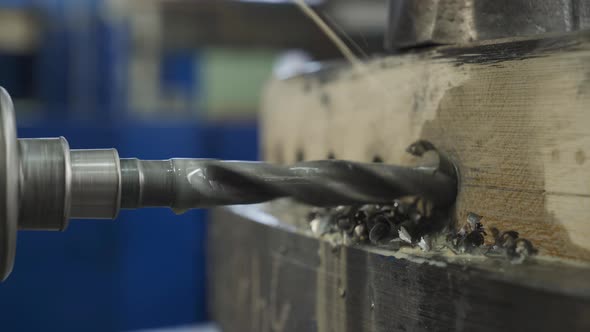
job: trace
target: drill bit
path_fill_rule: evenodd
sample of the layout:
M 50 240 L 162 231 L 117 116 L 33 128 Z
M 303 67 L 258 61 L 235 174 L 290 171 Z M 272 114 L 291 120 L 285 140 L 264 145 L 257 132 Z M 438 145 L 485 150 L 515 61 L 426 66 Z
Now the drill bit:
M 245 204 L 258 203 L 282 197 L 291 197 L 301 202 L 316 206 L 329 206 L 374 203 L 391 203 L 394 199 L 406 196 L 421 196 L 431 201 L 435 206 L 446 207 L 454 202 L 457 184 L 454 174 L 445 173 L 440 167 L 406 167 L 376 163 L 363 163 L 340 160 L 327 160 L 303 162 L 288 166 L 280 166 L 259 162 L 225 161 L 202 159 L 174 159 L 159 161 L 150 161 L 134 159 L 121 159 L 121 208 L 136 208 L 152 206 L 170 206 L 176 211 L 182 211 L 193 208 L 204 208 L 222 205 Z

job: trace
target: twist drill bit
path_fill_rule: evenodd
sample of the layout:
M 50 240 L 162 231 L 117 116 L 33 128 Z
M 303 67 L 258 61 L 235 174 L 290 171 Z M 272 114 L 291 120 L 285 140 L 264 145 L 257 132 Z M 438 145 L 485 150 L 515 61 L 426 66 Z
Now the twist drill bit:
M 223 205 L 259 203 L 282 197 L 291 197 L 301 202 L 317 206 L 329 206 L 372 203 L 391 203 L 394 199 L 406 196 L 421 196 L 433 202 L 436 206 L 445 207 L 453 203 L 456 195 L 456 180 L 454 174 L 445 173 L 438 168 L 428 167 L 405 167 L 393 165 L 361 163 L 341 160 L 327 160 L 303 162 L 288 166 L 278 166 L 259 162 L 224 161 L 201 159 L 173 159 L 162 161 L 144 161 L 136 159 L 121 159 L 122 192 L 121 197 L 121 208 L 136 208 L 154 206 L 168 206 L 177 211 L 182 211 L 192 208 L 204 208 Z

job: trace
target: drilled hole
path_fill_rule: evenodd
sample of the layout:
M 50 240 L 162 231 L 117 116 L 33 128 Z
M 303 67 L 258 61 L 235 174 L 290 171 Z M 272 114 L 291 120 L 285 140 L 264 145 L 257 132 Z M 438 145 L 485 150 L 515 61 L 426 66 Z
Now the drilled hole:
M 302 149 L 298 149 L 296 152 L 296 154 L 295 158 L 297 162 L 300 162 L 304 160 L 305 158 L 304 151 Z
M 375 155 L 372 160 L 373 163 L 383 163 L 383 159 L 378 155 Z
M 327 155 L 327 159 L 336 159 L 336 157 L 334 153 L 335 152 L 330 151 Z

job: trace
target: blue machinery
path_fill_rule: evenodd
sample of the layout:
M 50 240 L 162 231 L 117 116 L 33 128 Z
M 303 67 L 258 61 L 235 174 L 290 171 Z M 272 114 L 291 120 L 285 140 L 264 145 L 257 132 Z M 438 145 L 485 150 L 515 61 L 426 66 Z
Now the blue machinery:
M 150 209 L 130 214 L 123 210 L 116 223 L 102 223 L 90 221 L 75 223 L 64 233 L 20 232 L 18 242 L 17 266 L 8 283 L 0 284 L 0 324 L 7 330 L 42 330 L 48 327 L 61 331 L 93 331 L 124 330 L 194 323 L 207 319 L 205 289 L 205 211 L 191 211 L 181 216 L 175 216 L 168 209 Z M 105 146 L 117 146 L 121 155 L 160 159 L 176 156 L 250 160 L 257 158 L 257 132 L 254 122 L 210 124 L 188 114 L 169 119 L 160 114 L 141 119 L 127 108 L 125 88 L 120 78 L 125 69 L 127 47 L 125 27 L 111 24 L 99 19 L 98 1 L 1 1 L 0 5 L 24 6 L 35 5 L 47 19 L 47 34 L 37 54 L 0 56 L 0 83 L 25 94 L 29 93 L 40 100 L 40 104 L 24 114 L 18 114 L 20 127 L 18 133 L 20 137 L 53 137 L 62 135 L 75 142 L 72 148 L 91 148 Z M 162 59 L 163 71 L 162 84 L 199 84 L 199 78 L 182 74 L 198 72 L 190 66 L 199 66 L 195 51 L 182 51 Z M 85 10 L 92 24 L 81 30 L 68 25 L 67 4 L 75 2 Z M 32 81 L 16 79 L 23 76 L 22 70 L 33 65 Z M 80 40 L 86 40 L 89 47 L 78 47 Z M 76 98 L 74 92 L 83 94 L 85 98 Z

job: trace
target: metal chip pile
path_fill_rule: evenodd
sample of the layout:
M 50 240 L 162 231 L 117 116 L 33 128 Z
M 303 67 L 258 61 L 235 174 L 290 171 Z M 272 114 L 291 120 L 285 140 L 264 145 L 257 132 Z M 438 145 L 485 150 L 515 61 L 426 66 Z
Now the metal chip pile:
M 402 245 L 417 245 L 426 250 L 430 250 L 430 245 L 429 235 L 447 225 L 441 221 L 441 215 L 426 201 L 419 199 L 412 199 L 408 200 L 396 200 L 390 205 L 341 206 L 334 208 L 314 208 L 308 217 L 313 233 L 320 236 L 327 233 L 340 232 L 344 239 L 344 243 L 370 243 L 377 245 L 398 248 Z
M 481 221 L 483 217 L 473 213 L 468 213 L 467 222 L 458 232 L 451 234 L 447 237 L 451 249 L 460 253 L 482 254 L 489 257 L 504 257 L 515 263 L 521 263 L 531 256 L 537 254 L 537 251 L 529 240 L 521 237 L 519 237 L 519 233 L 513 230 L 501 232 L 495 227 L 489 228 L 494 242 L 490 245 L 484 245 L 487 234 Z
M 506 258 L 515 263 L 520 263 L 538 252 L 529 240 L 519 237 L 519 233 L 513 230 L 501 232 L 496 228 L 489 228 L 492 238 L 486 246 L 487 233 L 482 222 L 482 217 L 474 213 L 469 213 L 465 224 L 458 230 L 449 230 L 449 215 L 435 209 L 427 202 L 421 199 L 395 200 L 391 205 L 340 206 L 335 208 L 313 208 L 309 214 L 308 219 L 312 232 L 319 237 L 328 234 L 340 234 L 344 244 L 371 244 L 395 250 L 403 246 L 419 247 L 424 251 L 450 249 L 454 254 L 481 254 L 489 257 Z

